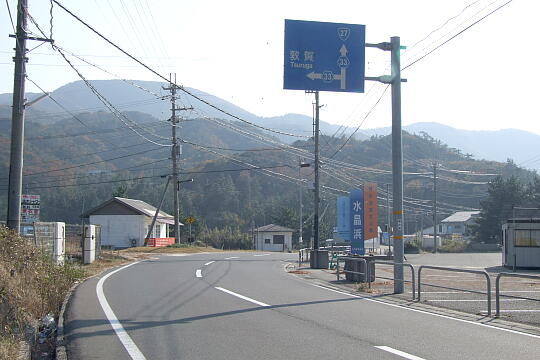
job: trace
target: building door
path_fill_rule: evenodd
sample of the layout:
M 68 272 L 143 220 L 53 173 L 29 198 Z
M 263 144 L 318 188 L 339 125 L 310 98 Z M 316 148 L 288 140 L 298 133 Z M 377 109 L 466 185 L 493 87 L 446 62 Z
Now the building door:
M 284 251 L 285 249 L 284 239 L 284 235 L 273 235 L 273 244 L 279 246 L 274 246 L 274 249 L 277 250 Z

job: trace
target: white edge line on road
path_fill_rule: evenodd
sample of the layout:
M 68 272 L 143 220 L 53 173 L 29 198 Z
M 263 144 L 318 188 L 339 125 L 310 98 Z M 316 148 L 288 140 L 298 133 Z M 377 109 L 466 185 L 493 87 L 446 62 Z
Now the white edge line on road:
M 233 256 L 234 257 L 229 257 L 225 258 L 225 260 L 236 259 L 240 258 L 239 257 Z
M 309 285 L 316 287 L 337 293 L 348 296 L 361 299 L 368 301 L 377 303 L 392 307 L 398 308 L 404 310 L 421 313 L 433 316 L 452 320 L 489 328 L 502 331 L 534 338 L 540 339 L 540 336 L 523 332 L 490 325 L 453 317 L 445 315 L 433 313 L 426 311 L 418 309 L 409 308 L 399 305 L 387 303 L 383 301 L 356 295 L 319 285 L 313 284 Z
M 206 263 L 205 262 L 204 266 L 207 266 L 215 262 L 216 261 L 210 261 Z
M 426 360 L 422 358 L 414 355 L 409 354 L 405 352 L 398 350 L 392 348 L 387 346 L 375 346 L 375 348 L 389 352 L 407 359 L 414 360 Z
M 430 302 L 486 302 L 486 299 L 426 299 L 423 301 Z M 500 299 L 501 302 L 506 301 L 506 302 L 513 301 L 527 301 L 527 299 Z M 495 302 L 495 299 L 491 300 Z
M 198 278 L 202 278 L 202 273 L 201 269 L 197 269 L 196 272 L 196 277 Z
M 129 335 L 123 327 L 110 306 L 104 294 L 103 287 L 104 282 L 112 275 L 135 264 L 139 263 L 139 261 L 126 265 L 107 274 L 99 280 L 96 286 L 96 291 L 99 302 L 103 310 L 113 329 L 130 356 L 134 360 L 146 360 L 145 356 L 142 353 Z
M 264 307 L 269 307 L 270 305 L 253 299 L 234 292 L 220 287 L 215 287 L 215 289 L 216 289 L 229 294 L 237 297 L 247 301 L 258 305 Z

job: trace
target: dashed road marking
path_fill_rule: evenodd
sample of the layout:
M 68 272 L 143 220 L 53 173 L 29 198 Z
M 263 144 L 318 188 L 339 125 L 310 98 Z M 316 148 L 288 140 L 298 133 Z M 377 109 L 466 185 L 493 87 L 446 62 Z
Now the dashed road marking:
M 226 260 L 237 259 L 240 257 L 234 256 L 232 257 L 228 257 L 224 259 Z
M 375 346 L 376 348 L 389 352 L 407 359 L 414 360 L 425 360 L 425 359 L 393 348 L 386 346 Z
M 207 266 L 215 262 L 216 261 L 210 261 L 206 263 L 205 262 L 204 266 Z
M 201 269 L 197 269 L 196 272 L 196 277 L 198 278 L 202 278 L 202 273 Z
M 253 256 L 256 256 L 254 257 L 268 256 L 271 254 L 257 254 Z
M 256 300 L 240 294 L 234 292 L 220 287 L 215 287 L 215 289 L 216 289 L 234 296 L 247 301 L 263 307 L 269 307 L 270 305 Z

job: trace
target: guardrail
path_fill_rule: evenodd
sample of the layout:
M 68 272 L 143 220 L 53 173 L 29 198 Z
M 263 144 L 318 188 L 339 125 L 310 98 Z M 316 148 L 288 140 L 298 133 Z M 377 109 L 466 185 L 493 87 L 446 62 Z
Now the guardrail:
M 364 275 L 367 280 L 368 284 L 368 287 L 371 288 L 371 283 L 370 270 L 367 263 L 365 259 L 359 258 L 357 259 L 351 259 L 349 260 L 363 262 L 364 266 L 365 272 L 357 272 L 343 269 L 344 274 L 345 273 L 349 273 L 353 274 Z M 338 257 L 336 260 L 336 269 L 337 281 L 341 280 L 340 279 L 340 269 L 339 265 L 340 261 L 344 262 L 346 260 L 343 258 Z
M 459 288 L 455 288 L 438 285 L 430 284 L 423 284 L 423 285 L 446 289 L 451 290 L 455 290 L 486 295 L 487 295 L 487 315 L 491 317 L 491 280 L 488 273 L 486 271 L 465 269 L 461 269 L 445 267 L 423 265 L 418 268 L 418 301 L 422 300 L 421 299 L 421 288 L 422 284 L 421 279 L 421 275 L 422 269 L 428 269 L 453 272 L 468 273 L 484 275 L 486 278 L 487 289 L 486 293 L 477 291 Z
M 375 275 L 376 278 L 379 278 L 389 280 L 411 283 L 412 289 L 412 300 L 415 300 L 415 289 L 416 291 L 415 274 L 414 268 L 411 264 L 405 263 L 399 263 L 383 261 L 374 261 L 373 260 L 374 264 L 395 265 L 400 265 L 404 267 L 407 267 L 411 269 L 411 280 L 406 280 L 396 279 L 395 277 L 391 278 L 379 276 Z
M 496 312 L 495 317 L 499 317 L 500 313 L 500 279 L 503 277 L 511 277 L 526 278 L 540 280 L 540 276 L 538 275 L 523 274 L 515 273 L 507 273 L 503 272 L 498 274 L 496 278 Z M 528 300 L 536 301 L 540 301 L 539 299 L 535 299 L 524 297 L 515 296 L 509 295 L 503 295 L 503 296 L 512 298 Z

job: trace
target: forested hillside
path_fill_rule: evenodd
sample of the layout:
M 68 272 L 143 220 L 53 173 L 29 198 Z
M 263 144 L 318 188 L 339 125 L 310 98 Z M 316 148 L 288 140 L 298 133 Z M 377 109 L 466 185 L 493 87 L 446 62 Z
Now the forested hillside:
M 313 168 L 305 168 L 299 173 L 298 161 L 312 162 L 313 143 L 311 139 L 295 141 L 290 147 L 246 124 L 218 119 L 196 118 L 182 121 L 176 131 L 182 142 L 181 169 L 182 179 L 194 178 L 193 182 L 181 184 L 181 207 L 183 216 L 196 216 L 195 233 L 204 228 L 229 228 L 241 232 L 272 222 L 298 229 L 299 190 L 303 188 L 305 237 L 311 233 L 312 194 L 310 187 L 313 180 Z M 158 203 L 170 170 L 170 146 L 159 146 L 170 144 L 170 123 L 139 112 L 127 112 L 124 116 L 138 126 L 134 128 L 155 143 L 150 143 L 106 112 L 86 112 L 45 124 L 35 120 L 27 122 L 24 192 L 42 195 L 42 219 L 64 221 L 70 223 L 79 222 L 82 212 L 110 198 L 115 191 L 154 204 Z M 476 209 L 487 193 L 487 183 L 497 174 L 508 177 L 513 175 L 526 182 L 534 178 L 535 174 L 519 168 L 511 161 L 504 163 L 475 160 L 425 134 L 418 136 L 404 132 L 404 184 L 406 232 L 412 232 L 420 225 L 429 226 L 432 221 L 431 215 L 433 192 L 433 164 L 438 168 L 438 210 L 441 219 L 454 211 Z M 391 184 L 391 136 L 375 136 L 365 141 L 321 136 L 322 177 L 321 223 L 323 237 L 332 237 L 332 230 L 335 225 L 335 202 L 337 197 L 368 181 L 379 183 L 380 225 L 386 224 L 386 184 Z M 0 121 L 1 203 L 5 204 L 8 166 L 9 121 L 5 118 Z M 164 211 L 172 212 L 172 197 L 166 196 Z M 1 205 L 0 216 L 5 219 L 5 206 Z

